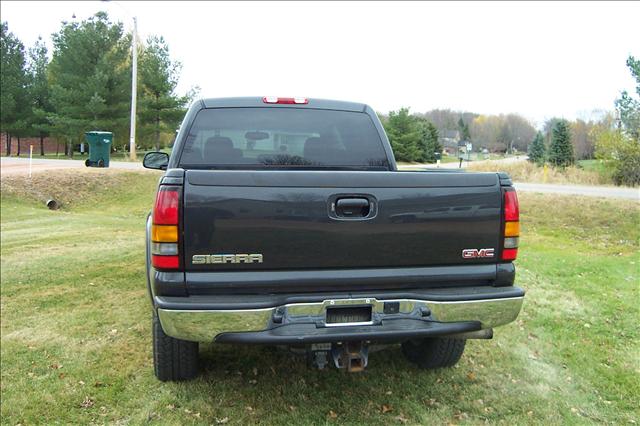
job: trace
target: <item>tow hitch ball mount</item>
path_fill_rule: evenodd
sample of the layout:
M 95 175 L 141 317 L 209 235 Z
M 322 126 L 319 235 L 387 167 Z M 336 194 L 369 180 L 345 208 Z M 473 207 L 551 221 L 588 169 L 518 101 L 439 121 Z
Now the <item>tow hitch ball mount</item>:
M 332 344 L 320 344 L 312 345 L 311 350 L 311 358 L 314 365 L 319 369 L 323 369 L 329 362 L 328 357 L 330 356 L 337 369 L 344 369 L 348 372 L 359 372 L 364 370 L 368 363 L 368 346 L 363 342 L 341 342 Z

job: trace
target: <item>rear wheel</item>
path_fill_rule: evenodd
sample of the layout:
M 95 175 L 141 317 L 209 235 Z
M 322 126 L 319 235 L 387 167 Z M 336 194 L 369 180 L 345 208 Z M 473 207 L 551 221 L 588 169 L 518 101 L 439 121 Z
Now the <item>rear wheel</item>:
M 90 167 L 91 165 L 91 161 L 88 159 L 85 160 L 85 165 L 86 167 Z
M 104 161 L 103 159 L 99 159 L 97 163 L 98 167 L 104 167 Z
M 463 353 L 466 343 L 466 339 L 438 338 L 424 338 L 426 339 L 415 340 L 404 342 L 402 348 L 403 353 L 408 360 L 416 364 L 421 368 L 428 369 L 434 369 L 453 366 L 459 361 Z
M 157 378 L 162 381 L 173 381 L 188 380 L 196 377 L 198 370 L 198 343 L 176 339 L 165 334 L 157 315 L 154 314 L 152 327 L 153 343 L 154 371 Z

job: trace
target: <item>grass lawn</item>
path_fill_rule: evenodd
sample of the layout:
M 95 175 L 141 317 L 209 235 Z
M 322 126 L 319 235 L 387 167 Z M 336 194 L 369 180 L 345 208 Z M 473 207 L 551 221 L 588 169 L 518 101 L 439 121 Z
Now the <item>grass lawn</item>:
M 317 371 L 306 368 L 304 359 L 273 348 L 201 345 L 202 376 L 188 383 L 161 383 L 153 377 L 150 339 L 150 309 L 144 276 L 144 220 L 151 205 L 158 174 L 84 169 L 82 173 L 61 171 L 35 175 L 31 184 L 19 177 L 3 177 L 1 219 L 1 415 L 3 424 L 144 424 L 333 424 L 457 424 L 472 423 L 535 424 L 640 423 L 639 265 L 640 209 L 638 202 L 521 194 L 522 236 L 517 283 L 528 291 L 522 313 L 517 322 L 497 329 L 493 340 L 470 342 L 458 367 L 431 372 L 419 370 L 404 360 L 398 347 L 371 354 L 368 371 L 351 375 L 335 370 Z M 41 201 L 53 193 L 64 205 L 60 211 L 48 211 Z
M 564 168 L 555 168 L 548 165 L 545 173 L 545 168 L 534 164 L 528 161 L 521 161 L 509 163 L 499 162 L 488 162 L 470 163 L 466 169 L 472 171 L 491 172 L 500 171 L 508 173 L 515 182 L 525 182 L 559 184 L 600 185 L 613 185 L 611 174 L 605 166 L 606 165 L 596 163 L 596 160 L 588 160 L 579 162 L 576 166 L 572 166 Z

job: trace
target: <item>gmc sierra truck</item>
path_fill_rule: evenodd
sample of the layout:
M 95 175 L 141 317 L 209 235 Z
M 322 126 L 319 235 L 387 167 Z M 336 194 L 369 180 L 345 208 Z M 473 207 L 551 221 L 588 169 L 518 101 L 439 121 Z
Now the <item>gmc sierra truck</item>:
M 146 226 L 148 287 L 152 305 L 154 370 L 161 381 L 191 379 L 197 374 L 199 342 L 275 345 L 307 354 L 310 364 L 320 368 L 330 365 L 356 372 L 366 368 L 371 347 L 401 343 L 404 356 L 422 369 L 452 366 L 461 358 L 467 338 L 491 339 L 494 328 L 515 320 L 522 306 L 524 291 L 514 285 L 519 229 L 519 204 L 510 178 L 504 174 L 435 169 L 416 172 L 398 171 L 390 144 L 375 111 L 365 104 L 315 99 L 266 97 L 197 100 L 189 109 L 178 132 L 171 154 L 156 152 L 145 155 L 144 167 L 164 170 Z

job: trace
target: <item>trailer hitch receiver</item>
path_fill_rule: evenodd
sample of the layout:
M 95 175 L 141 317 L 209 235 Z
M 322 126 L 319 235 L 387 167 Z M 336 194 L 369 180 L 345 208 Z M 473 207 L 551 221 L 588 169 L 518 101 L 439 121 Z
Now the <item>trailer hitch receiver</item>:
M 368 363 L 368 346 L 362 342 L 345 342 L 343 343 L 338 343 L 332 347 L 331 353 L 335 366 L 339 369 L 345 369 L 349 372 L 360 372 L 364 370 Z

